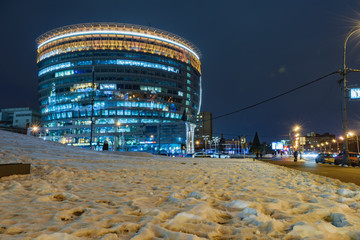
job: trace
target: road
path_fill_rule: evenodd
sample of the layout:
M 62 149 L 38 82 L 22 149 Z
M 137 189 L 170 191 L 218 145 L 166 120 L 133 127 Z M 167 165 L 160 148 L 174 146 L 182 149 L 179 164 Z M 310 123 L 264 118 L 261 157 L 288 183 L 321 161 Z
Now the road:
M 261 161 L 268 162 L 272 164 L 280 165 L 286 167 L 303 171 L 310 172 L 315 174 L 332 178 L 341 180 L 341 181 L 349 183 L 353 183 L 360 186 L 360 167 L 343 167 L 335 165 L 329 164 L 316 164 L 314 160 L 299 160 L 295 163 L 292 158 L 283 157 L 285 158 L 262 159 Z

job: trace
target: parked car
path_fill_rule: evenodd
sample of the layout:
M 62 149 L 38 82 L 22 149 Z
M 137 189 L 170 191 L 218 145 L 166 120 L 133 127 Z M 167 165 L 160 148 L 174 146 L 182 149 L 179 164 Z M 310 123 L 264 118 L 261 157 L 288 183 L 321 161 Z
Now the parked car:
M 215 153 L 210 156 L 213 158 L 230 158 L 230 156 L 226 154 L 219 153 Z
M 335 157 L 333 153 L 319 153 L 315 159 L 315 162 L 318 163 L 334 163 L 335 161 Z
M 359 160 L 360 156 L 359 153 L 353 152 L 349 152 L 349 157 L 346 163 L 344 164 L 351 166 L 359 166 Z M 335 157 L 335 162 L 334 160 L 335 165 L 337 165 L 342 164 L 343 158 L 344 153 L 342 152 Z
M 201 152 L 197 152 L 193 154 L 192 157 L 193 158 L 209 158 L 212 156 L 205 154 L 207 153 Z
M 193 154 L 185 154 L 184 157 L 191 157 L 189 158 L 193 157 Z

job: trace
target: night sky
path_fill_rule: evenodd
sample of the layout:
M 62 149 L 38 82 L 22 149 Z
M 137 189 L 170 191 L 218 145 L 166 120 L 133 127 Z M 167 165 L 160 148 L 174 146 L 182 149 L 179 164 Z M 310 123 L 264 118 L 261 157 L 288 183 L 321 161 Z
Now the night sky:
M 360 2 L 355 0 L 338 0 L 294 1 L 284 0 L 270 1 L 266 0 L 218 1 L 205 0 L 199 1 L 152 1 L 148 0 L 116 1 L 78 1 L 74 0 L 52 1 L 2 1 L 1 6 L 1 71 L 0 108 L 19 107 L 39 107 L 37 91 L 36 38 L 43 33 L 57 27 L 86 22 L 109 22 L 130 23 L 149 26 L 168 31 L 181 36 L 195 44 L 202 51 L 203 100 L 202 111 L 211 111 L 214 117 L 245 107 L 282 93 L 334 71 L 342 68 L 342 50 L 344 39 L 348 31 L 356 24 L 355 20 L 360 18 Z M 262 142 L 285 139 L 294 124 L 301 124 L 304 133 L 314 132 L 319 133 L 331 132 L 338 136 L 342 133 L 341 114 L 341 94 L 338 82 L 340 75 L 334 75 L 319 82 L 285 96 L 251 109 L 213 121 L 214 135 L 224 134 L 226 138 L 233 138 L 242 134 L 252 141 L 256 130 Z M 358 37 L 354 36 L 349 40 L 347 66 L 360 69 L 360 51 Z M 360 102 L 348 102 L 349 129 L 360 131 Z M 348 76 L 349 85 L 360 84 L 360 73 L 353 73 Z

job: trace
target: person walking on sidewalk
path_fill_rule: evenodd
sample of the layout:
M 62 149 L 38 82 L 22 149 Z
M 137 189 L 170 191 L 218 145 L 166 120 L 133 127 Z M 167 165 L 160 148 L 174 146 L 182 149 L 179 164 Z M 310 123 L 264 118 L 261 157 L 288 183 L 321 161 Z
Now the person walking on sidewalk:
M 297 160 L 298 155 L 298 151 L 295 151 L 293 155 L 294 155 L 294 162 L 298 161 Z

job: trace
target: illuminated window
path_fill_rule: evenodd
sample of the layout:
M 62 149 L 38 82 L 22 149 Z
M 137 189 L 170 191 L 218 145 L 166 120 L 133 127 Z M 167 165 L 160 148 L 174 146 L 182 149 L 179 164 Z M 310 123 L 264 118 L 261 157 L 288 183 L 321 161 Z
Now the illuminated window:
M 74 70 L 68 70 L 64 71 L 58 72 L 55 73 L 55 77 L 60 77 L 72 75 L 74 74 Z
M 102 110 L 101 113 L 102 116 L 108 116 L 108 110 Z
M 189 73 L 187 73 L 187 77 L 191 78 L 191 74 Z
M 117 89 L 117 85 L 115 84 L 100 84 L 100 88 L 101 90 L 104 89 Z
M 162 88 L 160 87 L 146 86 L 141 85 L 140 88 L 140 90 L 146 91 L 150 91 L 161 92 L 162 90 Z
M 185 95 L 184 94 L 182 91 L 178 91 L 178 95 L 181 96 Z

